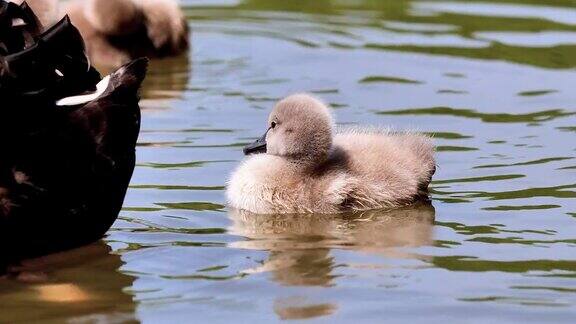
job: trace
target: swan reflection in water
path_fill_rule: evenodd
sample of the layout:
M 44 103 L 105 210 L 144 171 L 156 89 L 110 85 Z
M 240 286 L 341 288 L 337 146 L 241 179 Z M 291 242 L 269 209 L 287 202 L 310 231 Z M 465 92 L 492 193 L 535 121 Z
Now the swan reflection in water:
M 101 323 L 135 321 L 135 304 L 131 295 L 124 290 L 132 286 L 134 278 L 121 273 L 119 269 L 123 264 L 119 255 L 111 253 L 110 247 L 101 241 L 78 249 L 30 260 L 23 261 L 20 265 L 10 267 L 7 274 L 0 278 L 0 303 L 5 308 L 0 314 L 0 323 L 31 322 L 40 319 L 49 319 L 55 322 L 66 321 L 87 323 L 100 322 Z
M 185 93 L 189 88 L 189 84 L 192 74 L 192 63 L 189 55 L 187 53 L 176 56 L 152 60 L 149 64 L 146 78 L 143 84 L 140 92 L 141 96 L 140 105 L 144 113 L 157 112 L 168 110 L 172 108 L 175 100 L 182 99 Z M 96 65 L 102 75 L 106 75 L 112 72 L 114 68 L 103 65 Z
M 333 215 L 308 214 L 288 215 L 259 215 L 237 210 L 230 210 L 231 223 L 230 233 L 247 238 L 230 244 L 237 248 L 269 251 L 268 259 L 259 266 L 244 270 L 247 274 L 270 272 L 273 280 L 283 286 L 320 286 L 327 287 L 335 285 L 333 270 L 336 264 L 330 253 L 332 249 L 348 250 L 381 256 L 386 258 L 428 260 L 428 257 L 411 252 L 410 249 L 433 244 L 433 226 L 435 215 L 434 207 L 427 201 L 415 205 L 393 210 L 375 210 Z M 323 301 L 310 300 L 302 296 L 276 299 L 273 309 L 281 319 L 301 319 L 328 315 L 337 311 L 337 305 Z

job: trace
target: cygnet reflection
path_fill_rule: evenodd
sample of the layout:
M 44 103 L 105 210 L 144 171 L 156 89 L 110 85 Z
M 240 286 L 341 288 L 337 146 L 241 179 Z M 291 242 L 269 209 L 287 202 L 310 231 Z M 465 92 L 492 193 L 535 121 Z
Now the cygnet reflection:
M 245 237 L 247 239 L 232 243 L 232 247 L 270 251 L 269 257 L 260 267 L 244 270 L 248 273 L 272 272 L 273 279 L 283 285 L 332 286 L 334 261 L 330 253 L 331 249 L 351 250 L 391 258 L 405 258 L 426 260 L 427 257 L 411 252 L 410 248 L 431 245 L 433 241 L 433 224 L 435 216 L 435 209 L 428 201 L 411 206 L 392 210 L 376 210 L 334 215 L 313 214 L 275 215 L 260 215 L 232 209 L 229 214 L 233 222 L 230 228 L 230 233 Z

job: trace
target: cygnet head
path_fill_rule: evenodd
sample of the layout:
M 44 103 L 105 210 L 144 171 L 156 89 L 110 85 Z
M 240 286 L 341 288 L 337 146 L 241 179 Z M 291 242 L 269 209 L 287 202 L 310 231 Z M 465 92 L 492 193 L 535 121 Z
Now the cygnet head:
M 267 130 L 262 138 L 244 148 L 244 153 L 248 155 L 255 153 L 265 153 L 285 158 L 293 162 L 303 163 L 313 165 L 323 162 L 327 157 L 332 146 L 332 139 L 333 119 L 328 107 L 321 101 L 307 94 L 296 94 L 281 100 L 274 108 L 269 117 Z

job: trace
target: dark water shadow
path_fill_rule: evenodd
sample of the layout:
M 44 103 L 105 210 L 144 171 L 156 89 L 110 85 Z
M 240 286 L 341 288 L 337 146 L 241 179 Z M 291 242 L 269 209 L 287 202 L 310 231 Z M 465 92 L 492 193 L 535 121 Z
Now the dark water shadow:
M 132 285 L 134 278 L 117 271 L 123 264 L 119 255 L 112 254 L 110 247 L 103 242 L 99 242 L 81 248 L 39 258 L 22 261 L 19 265 L 11 266 L 8 270 L 8 274 L 0 278 L 0 303 L 3 309 L 0 315 L 0 323 L 29 323 L 39 319 L 56 322 L 116 323 L 137 322 L 133 297 L 124 290 Z

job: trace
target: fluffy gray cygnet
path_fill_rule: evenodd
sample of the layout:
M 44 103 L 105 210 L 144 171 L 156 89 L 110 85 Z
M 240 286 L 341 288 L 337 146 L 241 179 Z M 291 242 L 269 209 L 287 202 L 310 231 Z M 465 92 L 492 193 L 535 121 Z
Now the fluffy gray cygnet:
M 425 135 L 412 132 L 394 132 L 369 128 L 356 128 L 335 132 L 333 118 L 329 109 L 323 102 L 307 94 L 296 94 L 281 100 L 274 108 L 269 117 L 267 131 L 263 138 L 245 148 L 245 153 L 249 155 L 233 173 L 227 187 L 227 197 L 230 207 L 260 214 L 285 213 L 336 213 L 354 210 L 362 210 L 397 207 L 428 199 L 428 186 L 436 168 L 434 155 L 435 149 L 431 139 Z

